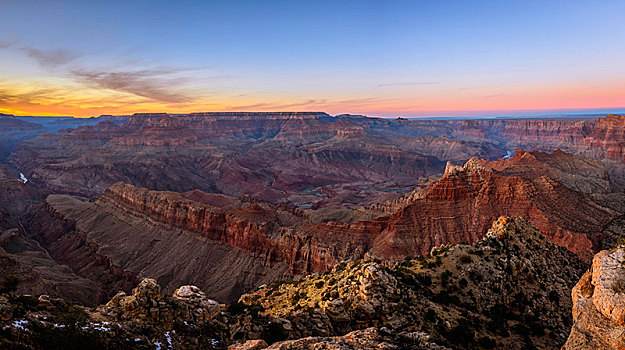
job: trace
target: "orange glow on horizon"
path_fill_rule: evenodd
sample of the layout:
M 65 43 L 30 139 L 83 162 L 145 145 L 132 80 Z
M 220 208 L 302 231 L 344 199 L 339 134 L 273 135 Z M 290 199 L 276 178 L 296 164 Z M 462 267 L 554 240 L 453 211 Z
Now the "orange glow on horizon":
M 625 108 L 625 82 L 617 81 L 608 84 L 566 84 L 537 87 L 511 88 L 498 90 L 494 87 L 486 87 L 456 91 L 420 91 L 412 93 L 404 92 L 399 98 L 388 94 L 377 96 L 356 96 L 337 98 L 306 99 L 295 97 L 268 97 L 263 99 L 251 96 L 224 97 L 218 101 L 208 101 L 204 99 L 198 99 L 182 103 L 166 103 L 136 96 L 103 90 L 87 91 L 76 89 L 57 89 L 51 94 L 35 94 L 23 88 L 17 88 L 4 93 L 15 98 L 0 100 L 0 113 L 19 115 L 50 116 L 58 115 L 82 117 L 100 116 L 104 114 L 121 115 L 145 112 L 159 112 L 178 113 L 249 110 L 256 111 L 325 111 L 332 115 L 345 113 L 387 116 L 391 115 L 464 114 L 468 112 L 590 109 Z

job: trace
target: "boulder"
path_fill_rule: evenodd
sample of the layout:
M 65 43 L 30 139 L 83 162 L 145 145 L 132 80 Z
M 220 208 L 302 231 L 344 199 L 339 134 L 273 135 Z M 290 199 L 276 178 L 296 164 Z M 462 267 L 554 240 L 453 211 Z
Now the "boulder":
M 191 285 L 184 285 L 174 291 L 172 297 L 175 304 L 181 309 L 182 317 L 195 321 L 205 321 L 219 315 L 221 309 L 219 303 L 214 300 L 208 298 L 198 287 Z

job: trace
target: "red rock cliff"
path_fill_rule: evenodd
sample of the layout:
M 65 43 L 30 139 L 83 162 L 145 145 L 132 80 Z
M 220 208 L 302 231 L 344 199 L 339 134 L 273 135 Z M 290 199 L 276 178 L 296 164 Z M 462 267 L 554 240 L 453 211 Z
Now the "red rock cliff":
M 295 225 L 305 224 L 303 213 L 298 211 L 293 212 L 267 205 L 251 204 L 240 209 L 223 209 L 187 199 L 180 193 L 152 191 L 121 183 L 109 187 L 98 201 L 99 204 L 113 206 L 161 223 L 200 233 L 209 239 L 219 241 L 263 257 L 269 267 L 274 262 L 287 261 L 293 274 L 298 274 L 323 270 L 336 260 L 322 251 L 318 250 L 310 236 L 295 234 Z M 285 215 L 289 218 L 284 220 Z

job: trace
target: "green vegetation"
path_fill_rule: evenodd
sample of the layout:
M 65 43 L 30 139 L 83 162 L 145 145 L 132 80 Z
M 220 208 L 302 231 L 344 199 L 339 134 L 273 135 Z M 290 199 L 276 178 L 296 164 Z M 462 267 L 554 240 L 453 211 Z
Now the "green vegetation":
M 72 304 L 67 304 L 64 311 L 58 316 L 59 322 L 69 328 L 79 328 L 87 322 L 89 318 L 87 314 L 83 308 L 76 306 Z

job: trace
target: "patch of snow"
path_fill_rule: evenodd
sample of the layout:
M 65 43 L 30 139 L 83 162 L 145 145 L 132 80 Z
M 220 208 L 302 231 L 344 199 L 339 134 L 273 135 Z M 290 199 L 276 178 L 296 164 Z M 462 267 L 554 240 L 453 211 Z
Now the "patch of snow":
M 166 338 L 168 345 L 168 349 L 172 347 L 172 341 L 171 336 L 169 331 L 165 333 Z M 172 332 L 174 332 L 173 330 Z
M 25 183 L 29 181 L 28 178 L 26 178 L 24 174 L 20 172 L 20 178 L 23 183 Z
M 106 332 L 107 332 L 111 331 L 111 327 L 108 327 L 109 323 L 110 322 L 104 322 L 100 323 L 90 323 L 90 327 L 91 327 L 95 330 Z
M 14 321 L 12 324 L 13 327 L 21 329 L 27 331 L 29 331 L 30 330 L 26 327 L 24 326 L 28 324 L 28 321 L 26 320 L 16 320 L 18 321 Z

